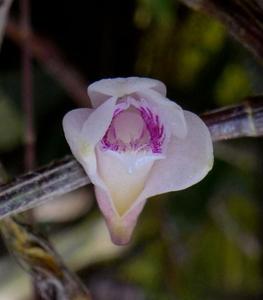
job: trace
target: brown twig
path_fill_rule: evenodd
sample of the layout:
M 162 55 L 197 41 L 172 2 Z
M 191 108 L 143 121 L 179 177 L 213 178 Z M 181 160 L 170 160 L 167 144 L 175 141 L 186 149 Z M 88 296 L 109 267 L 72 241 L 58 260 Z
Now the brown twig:
M 31 48 L 29 45 L 31 32 L 30 21 L 30 5 L 29 0 L 21 0 L 21 27 L 24 33 L 24 36 L 22 48 L 22 99 L 24 115 L 25 123 L 25 159 L 24 157 L 25 170 L 28 171 L 33 169 L 35 165 L 35 134 L 34 127 L 33 94 L 32 77 L 32 73 L 31 56 L 32 58 Z
M 35 139 L 36 139 L 34 127 L 34 119 L 33 96 L 33 88 L 32 59 L 32 55 L 30 46 L 29 46 L 31 30 L 31 13 L 30 0 L 20 0 L 20 8 L 21 14 L 20 21 L 21 27 L 24 33 L 24 38 L 23 43 L 21 47 L 22 59 L 22 98 L 22 104 L 25 124 L 24 129 L 24 141 L 25 145 L 24 154 L 24 163 L 25 171 L 33 170 L 35 166 L 36 157 L 35 156 Z M 34 278 L 32 278 L 32 285 L 33 289 L 34 299 L 41 298 L 37 295 L 39 295 L 39 291 L 38 287 Z M 32 223 L 34 222 L 34 217 L 32 211 L 28 211 L 26 212 L 28 220 Z M 9 222 L 5 222 L 3 228 L 8 227 Z M 10 222 L 12 221 L 10 217 Z
M 13 215 L 29 209 L 54 198 L 60 196 L 83 186 L 89 183 L 89 179 L 85 174 L 82 168 L 73 157 L 69 156 L 35 171 L 21 176 L 9 183 L 0 186 L 0 219 L 9 215 Z M 245 137 L 256 137 L 263 136 L 263 96 L 260 96 L 247 99 L 243 104 L 233 107 L 227 107 L 219 110 L 204 114 L 202 117 L 210 130 L 213 141 L 217 141 Z
M 263 135 L 263 96 L 258 96 L 256 97 L 251 97 L 246 99 L 246 101 L 241 104 L 236 106 L 228 107 L 206 113 L 201 116 L 209 128 L 213 141 L 217 141 L 237 138 L 242 137 L 257 137 Z
M 205 13 L 214 17 L 224 24 L 230 33 L 245 47 L 252 53 L 263 63 L 263 9 L 262 0 L 192 0 L 180 0 L 191 8 Z
M 30 33 L 28 45 L 30 47 L 32 55 L 40 62 L 47 71 L 49 73 L 53 76 L 53 78 L 59 82 L 73 99 L 74 99 L 79 106 L 87 106 L 90 104 L 89 99 L 86 92 L 87 86 L 87 82 L 80 74 L 77 70 L 66 61 L 61 53 L 57 47 L 50 41 L 35 35 L 32 31 Z M 15 21 L 10 19 L 7 23 L 6 30 L 7 37 L 8 37 L 15 43 L 19 46 L 23 45 L 25 38 L 24 32 Z

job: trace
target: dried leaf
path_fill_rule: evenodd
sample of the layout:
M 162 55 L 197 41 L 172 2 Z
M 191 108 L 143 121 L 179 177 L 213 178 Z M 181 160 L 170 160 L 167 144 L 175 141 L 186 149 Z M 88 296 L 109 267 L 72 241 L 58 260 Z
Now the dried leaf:
M 67 269 L 55 251 L 47 240 L 29 226 L 11 218 L 7 218 L 1 223 L 1 228 L 4 238 L 9 249 L 14 255 L 21 266 L 31 274 L 34 279 L 40 298 L 44 300 L 58 300 L 62 299 L 69 300 L 90 300 L 91 298 L 88 291 L 75 275 Z

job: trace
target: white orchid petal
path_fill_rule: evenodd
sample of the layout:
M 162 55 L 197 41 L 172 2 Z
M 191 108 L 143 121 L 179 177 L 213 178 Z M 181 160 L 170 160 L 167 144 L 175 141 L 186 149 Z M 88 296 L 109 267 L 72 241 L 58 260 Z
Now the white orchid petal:
M 104 183 L 101 179 L 97 171 L 97 160 L 95 152 L 95 146 L 90 142 L 92 141 L 88 136 L 87 140 L 85 134 L 86 132 L 82 130 L 86 124 L 85 130 L 88 130 L 87 126 L 87 122 L 92 115 L 94 116 L 94 109 L 82 108 L 80 109 L 76 109 L 69 112 L 64 116 L 63 121 L 63 127 L 66 139 L 74 156 L 75 156 L 83 167 L 85 171 L 88 175 L 93 184 L 100 186 L 102 188 L 107 189 Z M 103 108 L 106 109 L 109 107 L 105 105 Z M 90 132 L 93 128 L 91 125 Z
M 103 189 L 95 186 L 95 191 L 98 204 L 105 218 L 110 234 L 112 241 L 117 245 L 125 245 L 130 242 L 131 237 L 139 215 L 144 207 L 146 200 L 142 201 L 135 206 L 125 216 L 121 217 L 117 215 L 112 208 L 110 204 L 110 200 L 108 196 Z
M 144 163 L 136 164 L 136 160 L 138 155 L 134 155 L 134 166 L 128 166 L 131 160 L 129 155 L 121 154 L 116 154 L 111 151 L 102 151 L 98 150 L 97 153 L 99 173 L 102 179 L 107 187 L 109 191 L 115 208 L 120 217 L 121 216 L 124 215 L 141 193 L 143 191 L 145 182 L 151 169 L 155 159 L 147 159 Z
M 138 95 L 142 98 L 148 101 L 149 105 L 152 103 L 152 107 L 157 106 L 157 109 L 160 115 L 170 129 L 171 133 L 175 135 L 179 138 L 185 138 L 187 133 L 187 124 L 186 124 L 182 108 L 174 102 L 173 102 L 156 92 L 152 90 L 145 90 L 138 93 Z
M 71 149 L 71 150 L 75 156 L 80 157 L 80 152 L 79 154 L 81 139 L 81 132 L 83 125 L 93 111 L 93 109 L 83 108 L 79 108 L 81 109 L 75 109 L 69 112 L 64 116 L 63 121 L 63 127 L 66 139 Z
M 188 133 L 185 139 L 180 139 L 172 138 L 168 147 L 166 159 L 156 161 L 149 176 L 143 193 L 142 198 L 147 198 L 158 194 L 185 189 L 203 179 L 212 167 L 213 163 L 213 149 L 210 134 L 208 129 L 201 119 L 196 115 L 188 111 L 184 111 L 185 116 L 188 129 Z
M 115 106 L 117 99 L 116 97 L 110 97 L 107 101 L 102 104 L 96 109 L 94 109 L 92 113 L 89 116 L 83 125 L 81 132 L 83 138 L 87 143 L 89 145 L 95 146 L 104 135 L 108 128 L 110 124 L 114 114 Z
M 151 89 L 156 91 L 164 96 L 166 95 L 166 88 L 164 84 L 158 80 L 146 78 L 132 77 L 127 78 L 121 78 L 107 79 L 103 79 L 92 84 L 88 88 L 88 94 L 91 100 L 92 104 L 94 108 L 98 107 L 102 103 L 107 100 L 111 97 L 116 97 L 120 98 L 124 96 L 129 95 L 141 91 Z

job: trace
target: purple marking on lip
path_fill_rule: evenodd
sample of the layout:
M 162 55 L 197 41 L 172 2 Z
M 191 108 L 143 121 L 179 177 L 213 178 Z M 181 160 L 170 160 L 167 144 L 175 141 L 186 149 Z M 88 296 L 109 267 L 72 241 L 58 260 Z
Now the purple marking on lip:
M 164 127 L 161 123 L 158 115 L 153 114 L 153 113 L 148 107 L 144 106 L 134 107 L 143 120 L 145 125 L 139 138 L 133 139 L 126 143 L 116 137 L 116 130 L 113 123 L 114 119 L 121 113 L 125 113 L 125 109 L 121 107 L 116 108 L 110 125 L 106 132 L 101 141 L 101 149 L 105 151 L 108 150 L 119 152 L 131 151 L 135 151 L 139 152 L 144 151 L 150 151 L 155 154 L 159 154 L 162 153 L 162 148 L 165 138 Z
M 154 115 L 151 110 L 147 107 L 140 107 L 140 111 L 141 115 L 145 122 L 147 128 L 150 135 L 150 145 L 153 153 L 162 153 L 162 147 L 165 137 L 163 124 L 160 124 L 160 120 L 158 115 Z

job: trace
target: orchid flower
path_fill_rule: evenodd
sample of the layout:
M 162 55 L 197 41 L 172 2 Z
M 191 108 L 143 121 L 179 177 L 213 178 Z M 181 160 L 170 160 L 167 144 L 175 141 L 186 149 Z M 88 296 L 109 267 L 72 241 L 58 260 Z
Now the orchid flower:
M 88 87 L 88 94 L 91 100 L 93 108 L 82 108 L 73 110 L 67 113 L 63 120 L 63 125 L 65 136 L 73 154 L 82 166 L 94 185 L 97 201 L 101 211 L 104 216 L 113 242 L 120 245 L 128 243 L 147 198 L 156 195 L 172 191 L 182 190 L 200 181 L 213 166 L 213 149 L 209 130 L 200 118 L 191 112 L 182 110 L 180 106 L 166 98 L 166 88 L 164 84 L 157 80 L 146 78 L 131 77 L 129 78 L 103 79 L 92 84 Z

